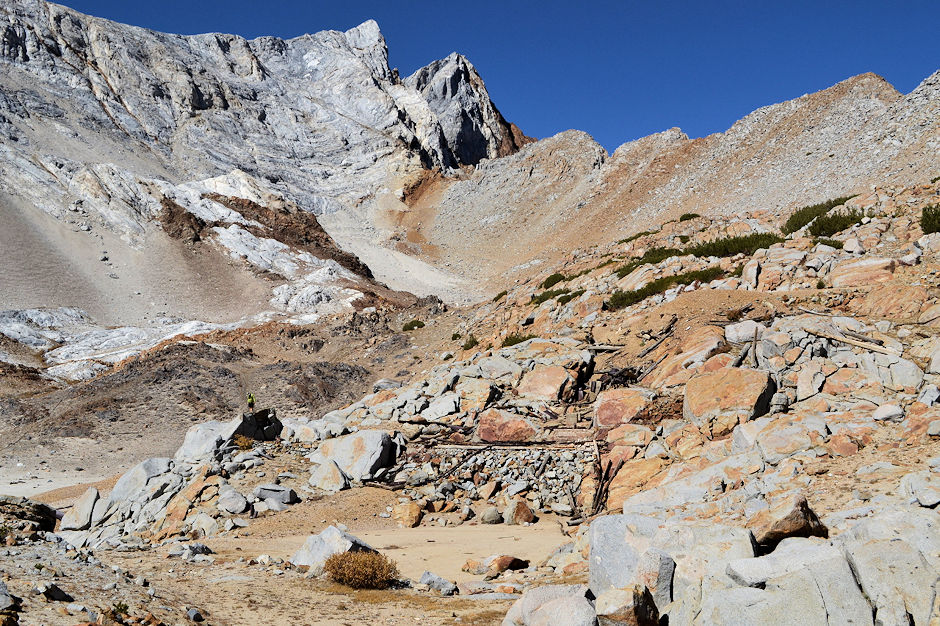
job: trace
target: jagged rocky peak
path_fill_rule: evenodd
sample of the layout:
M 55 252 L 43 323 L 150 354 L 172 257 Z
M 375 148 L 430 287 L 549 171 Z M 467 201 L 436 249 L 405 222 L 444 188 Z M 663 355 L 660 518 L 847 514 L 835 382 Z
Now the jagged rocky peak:
M 485 158 L 494 158 L 511 154 L 533 139 L 527 137 L 513 124 L 508 123 L 491 101 L 482 79 L 476 69 L 466 57 L 455 52 L 447 57 L 436 61 L 418 70 L 402 82 L 420 91 L 439 120 L 448 144 L 455 147 L 454 157 L 460 164 L 475 164 Z
M 357 175 L 357 199 L 370 195 L 386 172 L 386 159 L 415 159 L 415 166 L 450 168 L 513 152 L 525 141 L 521 131 L 507 123 L 493 106 L 478 74 L 470 66 L 457 90 L 448 94 L 435 94 L 433 103 L 400 81 L 388 64 L 387 45 L 376 21 L 370 20 L 345 32 L 323 31 L 287 40 L 267 36 L 249 41 L 237 36 L 213 33 L 193 36 L 170 35 L 92 17 L 40 0 L 15 0 L 0 7 L 0 21 L 7 23 L 0 32 L 0 61 L 9 63 L 0 84 L 7 100 L 23 100 L 22 85 L 29 82 L 41 98 L 92 122 L 95 132 L 113 132 L 143 143 L 182 175 L 203 178 L 241 169 L 282 184 L 282 191 L 298 193 L 302 204 L 321 210 L 325 201 L 313 197 L 313 183 L 284 180 L 285 159 L 290 159 L 294 169 L 306 169 L 305 180 L 325 181 L 324 166 L 377 170 L 373 176 Z M 337 190 L 350 191 L 351 184 L 325 185 L 328 197 Z M 295 182 L 301 189 L 288 189 Z

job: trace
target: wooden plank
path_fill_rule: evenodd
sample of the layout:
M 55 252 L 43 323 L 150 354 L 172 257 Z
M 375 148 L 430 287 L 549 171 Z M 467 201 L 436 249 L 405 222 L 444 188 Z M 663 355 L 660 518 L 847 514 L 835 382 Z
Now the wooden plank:
M 846 337 L 840 337 L 830 333 L 809 329 L 805 329 L 808 333 L 835 341 L 837 341 L 874 352 L 900 357 L 902 354 L 884 347 L 868 342 L 861 341 Z

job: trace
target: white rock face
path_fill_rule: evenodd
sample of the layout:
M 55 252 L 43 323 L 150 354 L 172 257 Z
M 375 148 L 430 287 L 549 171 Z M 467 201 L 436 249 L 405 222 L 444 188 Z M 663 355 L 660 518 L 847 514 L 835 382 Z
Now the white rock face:
M 276 274 L 289 282 L 268 304 L 289 312 L 328 312 L 347 305 L 352 295 L 336 286 L 349 272 L 291 243 L 262 235 L 259 222 L 205 196 L 211 193 L 247 200 L 275 210 L 304 211 L 322 216 L 350 210 L 434 167 L 446 172 L 512 152 L 524 137 L 506 122 L 493 105 L 474 66 L 458 54 L 433 64 L 403 82 L 389 67 L 386 44 L 377 24 L 370 20 L 346 32 L 326 31 L 286 40 L 266 36 L 251 41 L 225 34 L 171 35 L 97 19 L 42 0 L 11 0 L 0 7 L 0 203 L 5 193 L 18 199 L 16 210 L 45 212 L 76 232 L 86 232 L 91 247 L 98 232 L 114 233 L 130 246 L 150 253 L 167 198 L 206 225 L 201 238 L 252 270 Z

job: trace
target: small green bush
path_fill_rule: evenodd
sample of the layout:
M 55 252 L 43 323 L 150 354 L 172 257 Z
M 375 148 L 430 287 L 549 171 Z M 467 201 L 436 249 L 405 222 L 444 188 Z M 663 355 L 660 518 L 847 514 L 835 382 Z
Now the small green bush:
M 324 565 L 324 570 L 334 582 L 356 589 L 387 589 L 395 582 L 399 574 L 397 566 L 394 561 L 384 555 L 372 552 L 360 551 L 354 551 L 334 554 L 327 559 Z
M 414 319 L 404 324 L 402 328 L 403 332 L 407 332 L 422 328 L 426 325 L 422 320 Z
M 458 332 L 456 332 L 452 334 L 451 340 L 454 341 L 461 339 L 462 335 Z
M 630 236 L 626 238 L 622 239 L 617 242 L 619 244 L 625 244 L 630 243 L 644 236 L 655 234 L 656 231 L 641 231 Z
M 686 244 L 691 238 L 690 236 L 684 235 L 679 235 L 678 238 L 681 243 Z
M 720 267 L 714 266 L 701 270 L 696 270 L 677 275 L 660 278 L 651 282 L 639 289 L 625 292 L 617 291 L 612 294 L 606 305 L 609 310 L 618 310 L 640 302 L 647 298 L 664 292 L 676 285 L 687 285 L 697 281 L 704 283 L 709 282 L 724 275 Z
M 557 301 L 559 305 L 564 305 L 576 298 L 577 298 L 584 294 L 586 290 L 582 289 L 559 296 L 558 295 Z
M 507 347 L 515 345 L 523 342 L 528 340 L 536 338 L 536 335 L 522 335 L 510 334 L 504 338 L 502 342 L 501 347 Z
M 477 346 L 479 343 L 475 336 L 471 334 L 467 339 L 462 346 L 462 350 L 470 350 Z
M 932 205 L 924 207 L 920 220 L 920 224 L 922 231 L 926 234 L 940 232 L 940 205 Z
M 642 257 L 633 260 L 622 266 L 615 271 L 619 279 L 628 275 L 641 265 L 658 263 L 673 256 L 677 256 L 683 254 L 681 250 L 673 248 L 651 248 L 646 251 Z
M 497 302 L 507 295 L 508 291 L 507 290 L 503 290 L 495 295 L 492 300 L 493 302 Z
M 745 263 L 740 263 L 730 272 L 729 276 L 738 278 L 742 277 L 745 265 Z
M 933 177 L 930 181 L 931 184 L 935 183 L 938 181 L 940 181 L 940 176 Z
M 856 224 L 865 216 L 861 210 L 855 209 L 820 215 L 809 226 L 809 233 L 815 237 L 829 237 L 846 229 Z
M 541 282 L 540 287 L 544 289 L 549 289 L 560 282 L 567 280 L 567 279 L 563 274 L 559 273 L 553 273 Z
M 568 293 L 571 290 L 565 289 L 559 289 L 557 290 L 549 290 L 536 295 L 532 295 L 531 302 L 532 304 L 539 305 L 549 300 Z
M 698 244 L 687 249 L 686 253 L 701 257 L 729 257 L 739 254 L 752 255 L 757 249 L 767 248 L 784 240 L 773 233 L 752 233 L 752 234 L 728 237 Z
M 855 196 L 846 196 L 829 200 L 825 202 L 813 205 L 806 206 L 796 210 L 787 219 L 781 229 L 784 234 L 788 235 L 800 229 L 819 217 L 827 213 L 833 208 L 842 204 Z
M 842 249 L 844 245 L 843 241 L 823 237 L 814 239 L 814 244 L 820 244 L 832 247 L 838 249 Z
M 819 289 L 823 289 L 827 286 L 826 285 L 825 281 L 822 279 L 818 279 L 816 284 L 816 288 Z
M 680 216 L 679 221 L 680 222 L 688 221 L 696 218 L 701 217 L 701 215 L 696 213 L 685 213 Z

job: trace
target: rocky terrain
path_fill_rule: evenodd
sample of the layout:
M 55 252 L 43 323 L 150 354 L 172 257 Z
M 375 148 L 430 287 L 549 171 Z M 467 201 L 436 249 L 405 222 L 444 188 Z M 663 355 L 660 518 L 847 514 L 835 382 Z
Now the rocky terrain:
M 104 614 L 115 605 L 156 622 L 176 623 L 192 608 L 211 621 L 234 624 L 265 609 L 246 605 L 233 614 L 225 600 L 199 596 L 152 564 L 154 558 L 178 559 L 215 580 L 323 580 L 326 557 L 349 550 L 391 554 L 403 565 L 398 589 L 386 591 L 373 613 L 394 624 L 397 604 L 428 603 L 425 618 L 438 623 L 579 624 L 728 623 L 783 623 L 795 611 L 812 623 L 932 624 L 939 616 L 940 405 L 936 292 L 940 233 L 923 233 L 940 199 L 940 183 L 880 187 L 816 212 L 822 215 L 795 229 L 766 211 L 729 218 L 689 217 L 663 224 L 660 230 L 578 253 L 488 303 L 466 310 L 425 309 L 411 342 L 428 342 L 416 373 L 377 379 L 367 395 L 333 410 L 292 411 L 287 397 L 272 396 L 273 411 L 192 425 L 171 456 L 146 459 L 110 483 L 42 497 L 64 508 L 47 512 L 54 534 L 19 514 L 10 548 L 64 565 L 52 582 L 71 597 L 65 611 Z M 26 578 L 9 568 L 12 616 L 45 610 L 42 570 Z M 95 566 L 132 553 L 143 555 L 115 587 L 97 587 Z M 443 556 L 420 543 L 436 536 L 465 547 Z M 830 237 L 814 236 L 826 219 L 842 215 Z M 489 529 L 501 527 L 520 543 L 498 544 Z M 194 342 L 169 342 L 155 351 L 169 355 Z M 164 601 L 131 583 L 141 575 Z M 343 623 L 334 605 L 318 621 Z M 338 597 L 343 591 L 320 586 L 315 597 Z M 401 550 L 408 537 L 420 537 L 418 546 Z M 233 556 L 241 544 L 259 553 Z
M 376 23 L 287 40 L 212 34 L 182 37 L 117 24 L 39 0 L 14 0 L 0 7 L 0 242 L 6 263 L 0 291 L 0 624 L 388 623 L 543 625 L 764 624 L 938 624 L 940 612 L 940 73 L 903 95 L 871 73 L 750 114 L 724 133 L 691 140 L 676 128 L 626 144 L 609 154 L 586 134 L 571 130 L 536 142 L 500 115 L 473 64 L 456 52 L 403 78 L 391 67 Z M 335 562 L 390 557 L 398 567 L 378 590 L 342 585 Z

